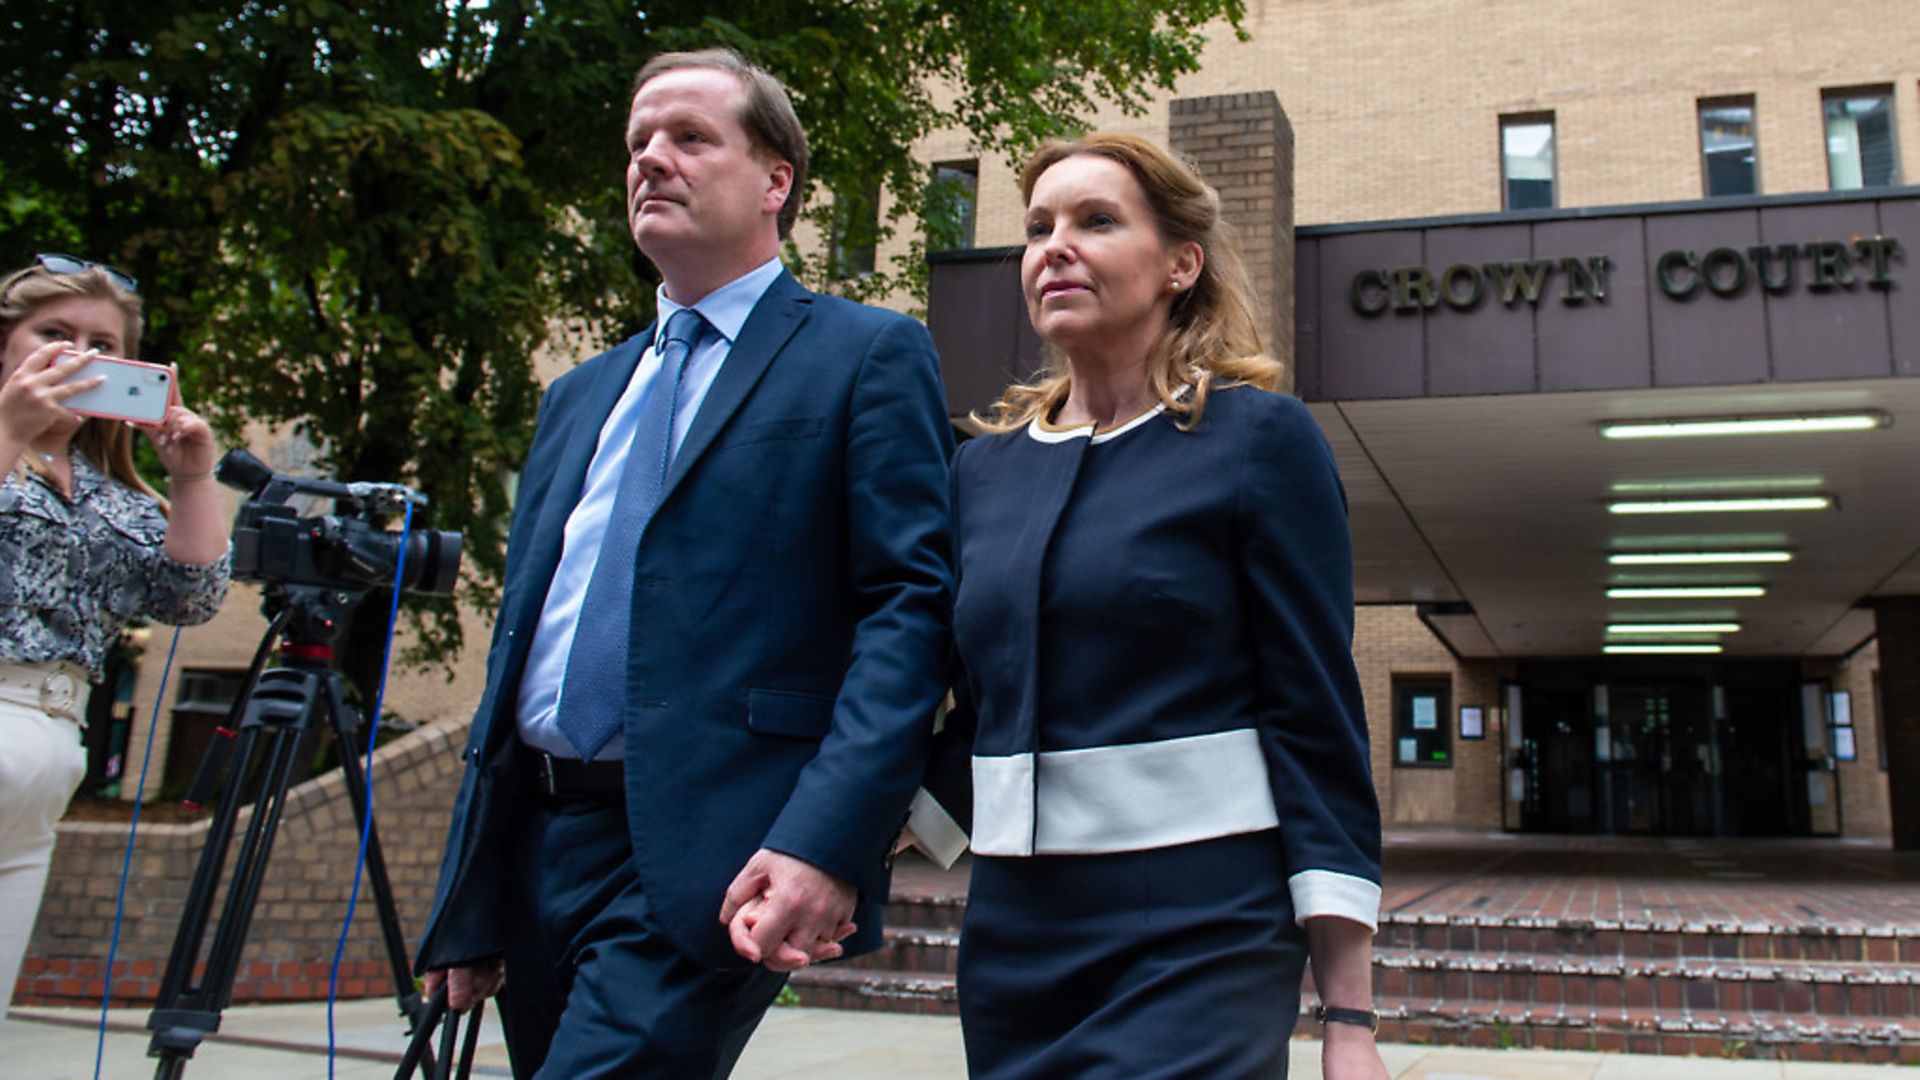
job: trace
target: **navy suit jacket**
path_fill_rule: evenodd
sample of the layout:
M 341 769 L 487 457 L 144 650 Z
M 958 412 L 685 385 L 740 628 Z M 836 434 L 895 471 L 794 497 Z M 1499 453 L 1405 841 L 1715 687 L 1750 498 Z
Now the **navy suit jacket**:
M 631 557 L 635 562 L 625 726 L 627 817 L 637 871 L 657 925 L 683 952 L 714 967 L 741 966 L 717 918 L 727 885 L 761 846 L 794 855 L 858 887 L 858 933 L 845 943 L 849 955 L 877 947 L 889 878 L 889 852 L 923 768 L 934 711 L 944 692 L 952 587 L 947 474 L 952 439 L 932 342 L 923 326 L 905 316 L 809 292 L 783 272 L 761 298 L 735 341 L 676 456 L 659 507 Z M 651 329 L 557 379 L 547 391 L 521 483 L 509 540 L 504 590 L 431 918 L 418 951 L 422 970 L 501 955 L 518 916 L 510 892 L 510 819 L 526 797 L 515 720 L 520 674 L 599 433 L 651 337 Z

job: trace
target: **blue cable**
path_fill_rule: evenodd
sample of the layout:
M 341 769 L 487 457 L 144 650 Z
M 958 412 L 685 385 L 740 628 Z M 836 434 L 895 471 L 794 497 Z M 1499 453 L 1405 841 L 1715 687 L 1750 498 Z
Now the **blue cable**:
M 356 908 L 372 825 L 374 788 L 373 760 L 399 608 L 406 556 L 413 512 L 413 503 L 409 499 L 405 505 L 398 555 L 395 567 L 393 593 L 380 679 L 370 723 L 364 773 L 365 788 L 363 825 L 360 833 L 358 851 L 346 914 L 333 959 L 330 975 L 327 1008 L 328 1053 L 328 1079 L 333 1080 L 336 1060 L 334 1010 L 338 986 L 338 974 Z M 350 748 L 342 748 L 343 753 L 350 753 Z
M 156 693 L 140 770 L 119 884 L 109 950 L 104 971 L 102 1000 L 93 1080 L 99 1080 L 102 1067 L 110 1001 L 113 964 L 120 936 L 126 891 L 138 822 L 161 708 L 173 664 L 181 631 L 176 625 Z

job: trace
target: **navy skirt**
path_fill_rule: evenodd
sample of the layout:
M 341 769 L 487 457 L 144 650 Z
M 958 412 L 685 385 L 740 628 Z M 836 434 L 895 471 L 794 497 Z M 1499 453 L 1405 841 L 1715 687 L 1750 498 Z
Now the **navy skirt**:
M 1162 849 L 1107 855 L 975 858 L 959 956 L 959 998 L 970 1076 L 975 1080 L 1272 1080 L 1284 1078 L 1307 954 L 1305 932 L 1295 924 L 1279 833 L 1272 830 Z

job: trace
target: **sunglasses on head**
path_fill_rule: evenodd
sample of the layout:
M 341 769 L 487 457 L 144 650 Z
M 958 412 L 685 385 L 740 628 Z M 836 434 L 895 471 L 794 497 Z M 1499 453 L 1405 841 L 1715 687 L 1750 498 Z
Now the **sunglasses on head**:
M 129 292 L 138 292 L 138 282 L 135 277 L 106 264 L 59 253 L 42 253 L 35 256 L 35 265 L 52 273 L 64 275 L 80 274 L 92 269 L 98 269 L 114 284 Z

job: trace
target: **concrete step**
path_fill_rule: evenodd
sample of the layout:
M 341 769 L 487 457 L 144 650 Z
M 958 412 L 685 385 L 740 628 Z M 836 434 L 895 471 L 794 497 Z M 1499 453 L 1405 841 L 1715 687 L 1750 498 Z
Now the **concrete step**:
M 1483 1002 L 1548 1008 L 1653 1009 L 1669 1015 L 1681 1010 L 1782 1012 L 1829 1021 L 1851 1017 L 1920 1016 L 1920 965 L 1843 962 L 1705 960 L 1696 958 L 1660 959 L 1553 954 L 1469 953 L 1386 948 L 1375 951 L 1376 994 L 1418 1000 Z
M 845 964 L 831 964 L 795 972 L 788 985 L 797 993 L 801 1005 L 810 1007 L 941 1015 L 958 1015 L 958 1001 L 955 978 L 950 974 L 925 973 L 855 967 Z
M 1829 1018 L 1772 1010 L 1669 1010 L 1646 1007 L 1608 1008 L 1563 1005 L 1549 1007 L 1475 1001 L 1434 1001 L 1384 996 L 1375 1003 L 1382 1016 L 1380 1038 L 1384 1041 L 1497 1048 L 1521 1047 L 1614 1053 L 1625 1052 L 1684 1056 L 1920 1065 L 1920 1019 L 1910 1015 L 1865 1015 Z
M 1649 920 L 1476 918 L 1470 916 L 1400 915 L 1383 914 L 1377 946 L 1472 952 L 1614 956 L 1656 959 L 1698 958 L 1715 960 L 1891 963 L 1920 964 L 1920 939 L 1910 928 L 1849 926 L 1824 923 L 1785 925 L 1766 923 L 1701 923 Z
M 912 973 L 937 974 L 951 976 L 956 970 L 959 931 L 955 929 L 939 929 L 916 927 L 896 927 L 889 925 L 885 931 L 885 944 L 876 951 L 847 961 L 845 966 L 868 970 L 885 970 Z

